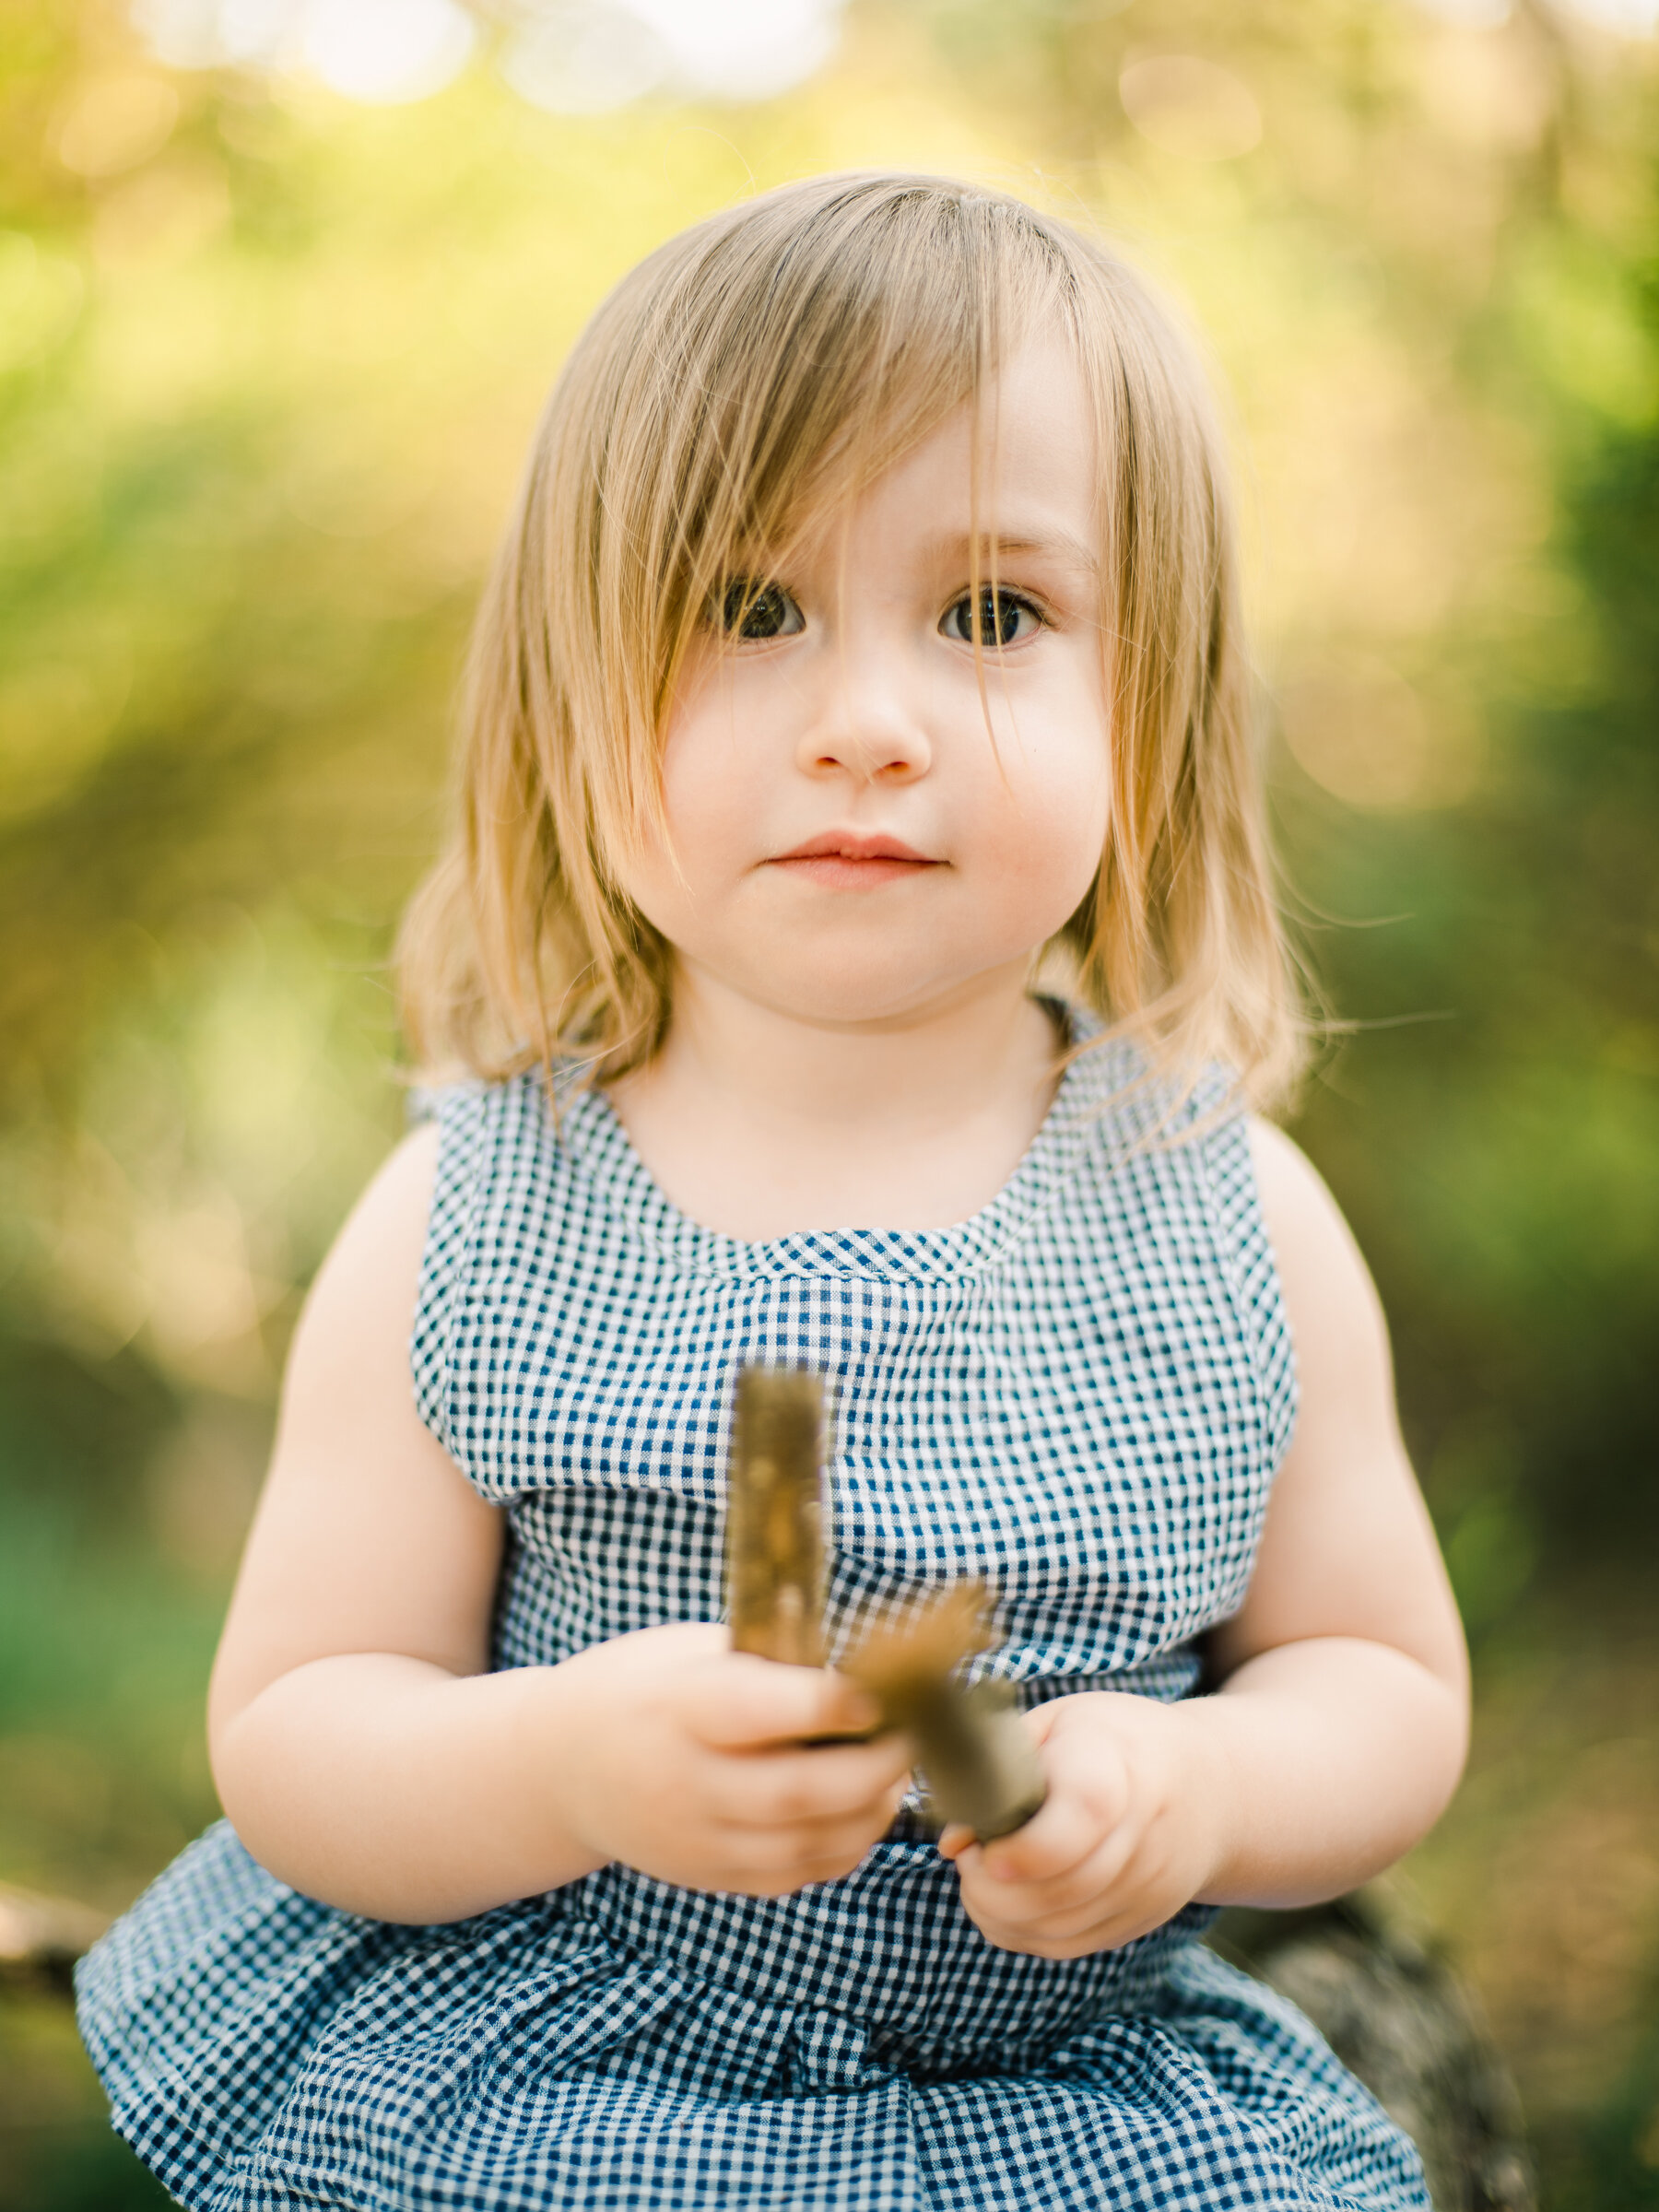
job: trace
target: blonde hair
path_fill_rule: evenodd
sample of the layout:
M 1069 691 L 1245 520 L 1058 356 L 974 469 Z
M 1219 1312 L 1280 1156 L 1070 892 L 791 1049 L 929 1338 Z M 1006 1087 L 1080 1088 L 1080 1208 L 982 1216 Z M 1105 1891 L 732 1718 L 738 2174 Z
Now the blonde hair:
M 653 253 L 600 305 L 554 387 L 477 619 L 463 689 L 459 833 L 411 903 L 399 946 L 406 1025 L 418 1061 L 493 1078 L 571 1054 L 608 1078 L 651 1057 L 669 1019 L 670 948 L 618 888 L 615 864 L 661 807 L 659 737 L 677 674 L 710 606 L 759 547 L 775 554 L 970 403 L 976 408 L 999 362 L 1033 330 L 1053 330 L 1076 355 L 1095 415 L 1104 670 L 1112 717 L 1112 821 L 1095 885 L 1053 946 L 1075 994 L 1185 1081 L 1219 1059 L 1261 1103 L 1285 1091 L 1301 1058 L 1302 1025 L 1269 882 L 1225 462 L 1203 373 L 1140 278 L 1101 243 L 1011 197 L 924 175 L 853 174 L 799 182 L 701 222 Z

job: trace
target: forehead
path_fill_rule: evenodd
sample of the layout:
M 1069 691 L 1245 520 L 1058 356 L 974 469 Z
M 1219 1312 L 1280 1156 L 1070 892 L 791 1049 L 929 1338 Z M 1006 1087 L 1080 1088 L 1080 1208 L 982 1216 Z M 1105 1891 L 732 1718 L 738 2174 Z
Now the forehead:
M 1072 350 L 1059 339 L 1041 336 L 1023 343 L 975 397 L 964 401 L 870 482 L 827 484 L 789 535 L 804 548 L 841 537 L 850 528 L 881 541 L 892 533 L 923 530 L 940 542 L 977 536 L 1065 554 L 1091 547 L 1097 535 L 1095 422 L 1081 370 Z
M 976 398 L 963 405 L 889 473 L 897 478 L 908 469 L 965 493 L 977 483 L 987 500 L 999 503 L 1011 497 L 1040 497 L 1073 510 L 1090 504 L 1094 477 L 1094 429 L 1082 373 L 1073 352 L 1057 339 L 1042 336 L 1021 345 Z

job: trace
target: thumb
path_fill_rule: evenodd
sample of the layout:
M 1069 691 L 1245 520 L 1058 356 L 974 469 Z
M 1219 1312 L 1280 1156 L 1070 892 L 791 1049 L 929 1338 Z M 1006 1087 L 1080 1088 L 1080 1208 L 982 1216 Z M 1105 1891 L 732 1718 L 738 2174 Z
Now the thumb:
M 826 1670 L 785 1665 L 745 1653 L 730 1653 L 698 1673 L 685 1687 L 687 1722 L 693 1734 L 712 1748 L 747 1749 L 800 1742 L 821 1736 L 865 1736 L 879 1725 L 879 1709 L 868 1694 L 844 1677 Z

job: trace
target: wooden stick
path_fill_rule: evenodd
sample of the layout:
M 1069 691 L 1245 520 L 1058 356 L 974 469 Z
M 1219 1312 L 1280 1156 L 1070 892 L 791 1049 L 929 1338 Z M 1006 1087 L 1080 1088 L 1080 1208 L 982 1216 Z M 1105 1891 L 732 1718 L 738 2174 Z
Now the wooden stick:
M 727 1603 L 735 1649 L 791 1665 L 824 1665 L 824 1415 L 821 1380 L 806 1371 L 751 1366 L 740 1371 L 736 1382 L 726 1503 Z M 984 1594 L 979 1584 L 964 1581 L 867 1631 L 841 1667 L 877 1700 L 884 1727 L 902 1730 L 915 1742 L 935 1808 L 943 1820 L 964 1823 L 983 1841 L 1010 1832 L 1035 1813 L 1045 1794 L 1040 1762 L 1006 1684 L 988 1680 L 966 1688 L 956 1679 L 957 1669 L 989 1642 Z
M 109 1923 L 106 1916 L 73 1900 L 0 1884 L 0 1987 L 37 1985 L 65 1995 L 71 1991 L 74 1963 L 100 1936 Z
M 727 1600 L 735 1649 L 789 1664 L 816 1667 L 824 1665 L 824 1407 L 821 1378 L 803 1370 L 749 1366 L 738 1372 L 727 1487 L 726 1524 Z
M 1021 1827 L 1044 1802 L 1045 1786 L 1036 1748 L 1014 1704 L 1011 1685 L 990 1678 L 967 1687 L 956 1680 L 956 1670 L 990 1642 L 983 1589 L 974 1583 L 963 1581 L 894 1620 L 869 1630 L 841 1665 L 843 1671 L 871 1692 L 882 1708 L 884 1724 L 906 1731 L 915 1742 L 933 1808 L 942 1821 L 967 1825 L 982 1842 Z

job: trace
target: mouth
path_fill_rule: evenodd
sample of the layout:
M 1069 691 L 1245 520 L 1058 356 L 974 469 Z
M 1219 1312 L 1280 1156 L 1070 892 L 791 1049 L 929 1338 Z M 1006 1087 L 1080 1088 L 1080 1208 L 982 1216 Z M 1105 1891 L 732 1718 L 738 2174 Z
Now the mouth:
M 828 888 L 869 888 L 943 865 L 891 836 L 835 830 L 819 835 L 775 857 L 769 865 Z

